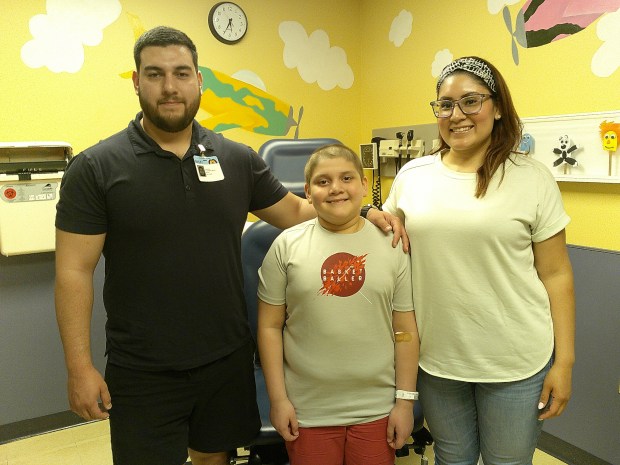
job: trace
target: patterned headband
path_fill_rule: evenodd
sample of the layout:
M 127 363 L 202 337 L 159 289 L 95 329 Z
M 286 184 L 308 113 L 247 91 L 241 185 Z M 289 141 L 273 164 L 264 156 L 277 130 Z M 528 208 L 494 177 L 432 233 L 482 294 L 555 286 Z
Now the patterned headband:
M 494 78 L 491 69 L 482 61 L 475 58 L 469 57 L 467 58 L 461 58 L 452 62 L 443 69 L 439 77 L 436 90 L 438 91 L 444 79 L 456 71 L 461 70 L 471 73 L 482 79 L 493 92 L 496 92 L 496 87 Z

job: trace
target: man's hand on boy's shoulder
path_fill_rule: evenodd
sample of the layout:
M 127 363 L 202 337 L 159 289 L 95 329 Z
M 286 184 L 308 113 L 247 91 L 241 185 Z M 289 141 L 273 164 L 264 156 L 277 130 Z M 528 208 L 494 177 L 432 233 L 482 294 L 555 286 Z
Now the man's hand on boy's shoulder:
M 401 242 L 404 253 L 409 253 L 409 249 L 410 245 L 408 236 L 403 223 L 398 217 L 390 213 L 374 208 L 373 208 L 368 211 L 366 218 L 379 228 L 386 233 L 392 232 L 393 234 L 392 246 L 395 247 Z

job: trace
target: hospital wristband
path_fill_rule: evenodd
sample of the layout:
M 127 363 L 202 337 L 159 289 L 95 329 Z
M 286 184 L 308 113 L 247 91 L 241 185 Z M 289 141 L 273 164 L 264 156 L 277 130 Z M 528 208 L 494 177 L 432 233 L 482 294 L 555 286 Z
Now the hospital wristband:
M 395 397 L 397 399 L 414 400 L 418 400 L 419 396 L 419 393 L 415 391 L 396 390 Z

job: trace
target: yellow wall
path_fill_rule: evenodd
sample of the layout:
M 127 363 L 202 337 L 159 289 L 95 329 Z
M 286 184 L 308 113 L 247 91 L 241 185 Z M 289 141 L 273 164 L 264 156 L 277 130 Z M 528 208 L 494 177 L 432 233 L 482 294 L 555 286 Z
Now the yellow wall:
M 460 1 L 448 0 L 386 0 L 381 2 L 362 0 L 362 30 L 366 32 L 361 37 L 363 73 L 361 87 L 365 110 L 361 115 L 360 141 L 367 142 L 373 129 L 435 122 L 428 103 L 435 98 L 435 80 L 429 72 L 436 52 L 448 48 L 454 56 L 477 55 L 486 58 L 496 65 L 508 82 L 519 114 L 524 117 L 619 110 L 620 106 L 620 70 L 605 78 L 596 77 L 591 70 L 592 56 L 602 43 L 596 34 L 596 23 L 575 35 L 541 47 L 526 49 L 519 47 L 520 64 L 516 66 L 512 58 L 510 37 L 501 14 L 492 15 L 487 11 L 487 0 Z M 567 211 L 573 220 L 567 228 L 568 242 L 575 244 L 620 251 L 620 184 L 572 183 L 560 182 L 560 186 Z M 391 21 L 403 8 L 413 13 L 413 29 L 411 35 L 399 49 L 387 41 Z M 509 7 L 513 20 L 524 1 Z M 384 190 L 389 187 L 389 182 L 384 184 Z
M 20 60 L 20 49 L 31 37 L 27 21 L 36 14 L 45 13 L 46 1 L 26 0 L 15 2 L 1 0 L 0 79 L 3 89 L 3 109 L 0 113 L 0 141 L 41 140 L 64 140 L 72 144 L 76 152 L 125 127 L 140 108 L 130 82 L 119 77 L 120 73 L 133 69 L 132 47 L 135 35 L 125 12 L 138 16 L 147 29 L 164 23 L 185 30 L 197 44 L 200 64 L 230 74 L 247 68 L 260 76 L 271 93 L 292 105 L 296 112 L 302 105 L 304 109 L 299 137 L 334 137 L 353 147 L 370 139 L 372 129 L 434 122 L 428 103 L 434 96 L 435 81 L 430 70 L 436 51 L 447 48 L 456 56 L 476 54 L 487 58 L 501 69 L 510 86 L 521 117 L 614 110 L 618 110 L 620 99 L 620 69 L 607 78 L 596 78 L 590 70 L 590 59 L 601 43 L 596 34 L 596 24 L 571 37 L 539 48 L 519 49 L 520 65 L 515 65 L 512 59 L 510 38 L 501 14 L 490 15 L 486 0 L 457 1 L 451 0 L 274 0 L 267 2 L 237 0 L 249 16 L 249 32 L 242 42 L 234 46 L 224 46 L 211 36 L 207 23 L 208 11 L 215 1 L 197 2 L 193 0 L 121 0 L 123 12 L 118 20 L 106 28 L 101 45 L 85 48 L 85 64 L 78 73 L 53 73 L 45 68 L 31 69 Z M 283 43 L 278 34 L 278 24 L 290 20 L 301 22 L 308 33 L 321 28 L 328 33 L 331 45 L 344 48 L 356 80 L 350 89 L 321 90 L 317 85 L 304 82 L 296 70 L 287 69 L 282 62 Z M 566 207 L 573 220 L 567 229 L 569 243 L 620 250 L 620 184 L 560 183 Z M 398 48 L 387 40 L 391 23 L 402 8 L 414 14 L 412 35 Z M 236 129 L 224 135 L 257 148 L 271 138 Z M 510 7 L 514 17 L 523 2 Z M 293 128 L 285 138 L 293 137 Z
M 46 13 L 46 2 L 42 0 L 25 0 L 17 2 L 0 0 L 1 59 L 0 74 L 4 98 L 3 109 L 0 113 L 0 141 L 43 140 L 63 140 L 69 142 L 77 152 L 126 127 L 139 109 L 138 100 L 133 91 L 131 80 L 121 78 L 118 74 L 134 69 L 133 54 L 134 33 L 126 12 L 136 15 L 147 29 L 162 24 L 173 26 L 186 32 L 196 44 L 199 52 L 199 64 L 229 74 L 245 69 L 251 70 L 261 77 L 270 93 L 293 106 L 296 116 L 300 105 L 304 107 L 299 137 L 336 137 L 350 145 L 358 144 L 360 92 L 356 83 L 349 89 L 321 90 L 318 85 L 305 83 L 296 71 L 285 67 L 282 59 L 283 43 L 278 34 L 279 22 L 293 20 L 303 24 L 308 34 L 322 28 L 328 33 L 331 45 L 340 47 L 347 51 L 349 63 L 358 79 L 360 56 L 356 27 L 348 27 L 359 22 L 360 6 L 357 0 L 315 0 L 310 8 L 305 1 L 272 0 L 266 9 L 265 3 L 249 0 L 237 0 L 248 16 L 249 29 L 245 38 L 237 45 L 227 46 L 220 43 L 210 33 L 207 20 L 210 8 L 217 1 L 174 0 L 120 0 L 123 10 L 120 17 L 103 31 L 103 41 L 96 47 L 85 46 L 85 64 L 78 73 L 54 73 L 46 68 L 33 69 L 26 66 L 19 57 L 22 46 L 32 38 L 28 22 L 33 15 Z M 224 132 L 226 136 L 257 148 L 270 137 L 236 129 Z M 289 133 L 285 138 L 293 138 L 294 127 Z M 328 8 L 330 15 L 322 14 Z M 342 26 L 345 18 L 347 27 Z

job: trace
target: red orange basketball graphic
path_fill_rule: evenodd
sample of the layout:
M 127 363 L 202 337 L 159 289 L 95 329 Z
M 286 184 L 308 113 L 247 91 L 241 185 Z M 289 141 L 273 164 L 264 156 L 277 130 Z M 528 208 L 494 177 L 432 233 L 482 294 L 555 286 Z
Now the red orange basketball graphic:
M 341 252 L 328 257 L 324 262 L 321 268 L 321 278 L 324 286 L 317 292 L 321 295 L 332 295 L 342 297 L 348 297 L 358 292 L 364 284 L 365 278 L 365 259 L 367 254 L 360 256 L 355 256 L 347 253 Z

